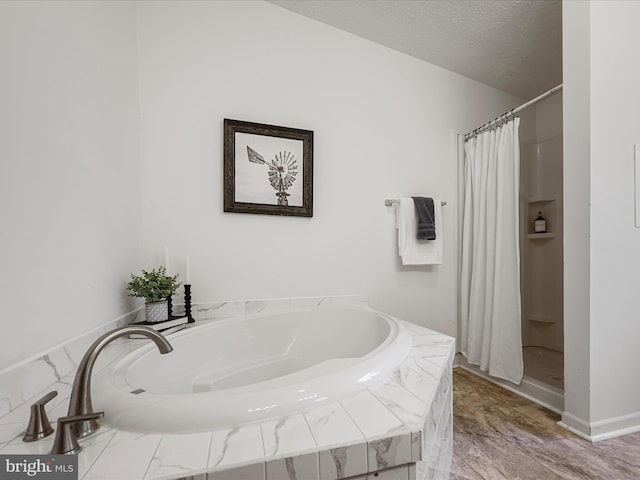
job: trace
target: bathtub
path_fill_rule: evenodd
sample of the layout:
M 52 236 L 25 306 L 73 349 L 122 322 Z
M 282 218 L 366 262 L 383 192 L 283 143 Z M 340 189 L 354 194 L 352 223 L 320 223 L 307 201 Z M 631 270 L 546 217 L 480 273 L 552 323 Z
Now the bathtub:
M 411 336 L 396 318 L 359 305 L 303 309 L 278 313 L 247 315 L 198 326 L 170 335 L 169 340 L 175 350 L 167 355 L 160 355 L 154 345 L 149 342 L 96 374 L 93 380 L 93 407 L 106 412 L 102 423 L 123 430 L 157 433 L 183 433 L 216 430 L 286 416 L 352 395 L 374 384 L 377 379 L 383 379 L 404 360 L 411 348 Z

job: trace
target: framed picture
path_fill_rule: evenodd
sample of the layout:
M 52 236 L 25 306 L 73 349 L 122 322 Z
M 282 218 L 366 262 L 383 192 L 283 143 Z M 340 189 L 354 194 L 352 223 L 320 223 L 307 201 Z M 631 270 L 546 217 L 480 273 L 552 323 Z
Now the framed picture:
M 224 212 L 232 212 L 279 215 L 313 217 L 313 131 L 224 119 Z

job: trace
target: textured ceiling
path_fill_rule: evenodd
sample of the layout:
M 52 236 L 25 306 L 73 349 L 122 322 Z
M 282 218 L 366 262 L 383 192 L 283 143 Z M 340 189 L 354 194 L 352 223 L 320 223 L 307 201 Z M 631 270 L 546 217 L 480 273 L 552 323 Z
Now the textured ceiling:
M 525 99 L 530 99 L 562 82 L 561 0 L 268 0 L 276 5 L 418 58 Z

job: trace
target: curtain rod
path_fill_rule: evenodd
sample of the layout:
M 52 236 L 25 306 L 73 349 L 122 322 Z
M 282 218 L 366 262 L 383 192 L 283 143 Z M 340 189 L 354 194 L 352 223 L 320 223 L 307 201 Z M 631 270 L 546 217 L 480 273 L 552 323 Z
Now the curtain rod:
M 500 122 L 506 121 L 522 110 L 538 102 L 555 93 L 563 88 L 563 84 L 561 84 L 525 103 L 501 115 L 495 119 L 487 123 L 464 135 L 464 140 L 466 141 Z

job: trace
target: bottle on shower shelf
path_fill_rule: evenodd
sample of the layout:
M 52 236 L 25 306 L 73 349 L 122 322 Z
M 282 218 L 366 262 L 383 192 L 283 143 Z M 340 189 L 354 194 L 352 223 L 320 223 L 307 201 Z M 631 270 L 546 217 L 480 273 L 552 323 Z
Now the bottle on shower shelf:
M 539 211 L 535 220 L 534 221 L 534 233 L 544 233 L 547 231 L 546 224 L 546 220 L 543 216 L 541 211 Z

